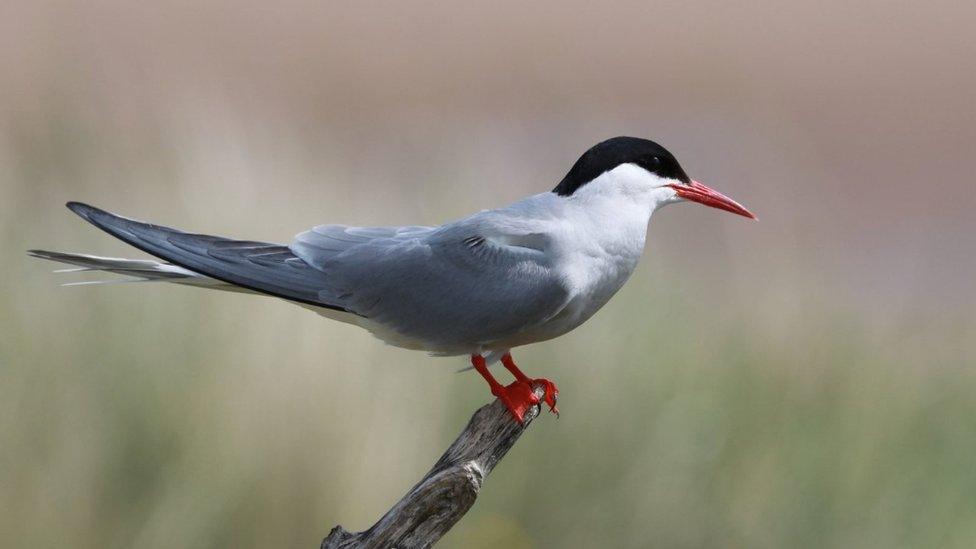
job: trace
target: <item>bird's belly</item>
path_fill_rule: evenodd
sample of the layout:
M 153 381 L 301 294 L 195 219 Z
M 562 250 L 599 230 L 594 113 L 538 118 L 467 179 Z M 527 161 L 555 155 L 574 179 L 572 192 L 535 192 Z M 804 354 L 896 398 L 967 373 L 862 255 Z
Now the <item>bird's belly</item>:
M 517 308 L 516 304 L 490 309 L 493 314 L 504 315 L 492 321 L 491 315 L 481 317 L 480 326 L 466 326 L 456 331 L 465 337 L 432 338 L 391 327 L 362 317 L 355 319 L 357 323 L 388 344 L 406 349 L 423 350 L 436 355 L 456 355 L 508 349 L 519 346 L 548 340 L 561 336 L 581 325 L 598 311 L 624 284 L 636 266 L 638 256 L 626 257 L 605 254 L 572 262 L 574 269 L 567 269 L 561 274 L 567 288 L 572 288 L 569 299 L 561 309 L 550 318 L 532 325 L 512 321 L 511 312 Z M 500 332 L 496 329 L 479 334 L 481 324 L 487 326 L 510 325 L 511 329 Z
M 604 306 L 621 286 L 617 286 L 597 295 L 592 295 L 586 298 L 580 297 L 574 299 L 558 314 L 539 328 L 547 335 L 546 339 L 560 336 L 578 327 L 591 318 L 598 310 Z
M 569 301 L 561 311 L 543 323 L 517 331 L 503 337 L 486 341 L 434 342 L 408 336 L 391 328 L 364 318 L 357 318 L 352 322 L 366 329 L 374 336 L 390 345 L 406 349 L 425 351 L 432 354 L 445 356 L 478 353 L 496 350 L 506 350 L 520 346 L 549 340 L 568 333 L 586 321 L 612 297 L 618 287 L 613 290 L 590 295 L 586 297 L 579 296 Z
M 605 276 L 592 279 L 563 308 L 560 312 L 545 322 L 497 342 L 497 348 L 504 349 L 549 340 L 568 333 L 583 324 L 608 302 L 624 284 L 636 266 L 636 261 L 620 264 L 614 269 L 604 270 Z

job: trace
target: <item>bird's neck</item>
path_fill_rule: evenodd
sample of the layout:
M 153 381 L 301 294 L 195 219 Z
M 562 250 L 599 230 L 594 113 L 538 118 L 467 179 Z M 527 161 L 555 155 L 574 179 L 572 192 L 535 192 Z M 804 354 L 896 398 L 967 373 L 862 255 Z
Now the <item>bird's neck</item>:
M 564 312 L 567 330 L 577 326 L 591 316 L 619 290 L 635 270 L 644 249 L 647 225 L 652 212 L 651 207 L 598 197 L 590 197 L 584 200 L 570 200 L 566 202 L 553 252 L 555 270 L 570 290 L 573 299 Z
M 589 246 L 621 259 L 636 261 L 643 251 L 648 223 L 654 209 L 646 202 L 631 200 L 621 200 L 619 196 L 596 196 L 582 197 L 573 204 L 577 220 L 577 233 L 586 233 L 586 238 L 580 234 L 581 240 L 588 241 Z

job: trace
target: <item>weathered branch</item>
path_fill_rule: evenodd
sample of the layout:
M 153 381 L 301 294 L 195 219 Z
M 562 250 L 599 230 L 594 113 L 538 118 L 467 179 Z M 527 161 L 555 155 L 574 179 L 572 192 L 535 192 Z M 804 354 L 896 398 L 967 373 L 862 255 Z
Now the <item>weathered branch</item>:
M 439 540 L 472 506 L 485 479 L 539 413 L 540 407 L 536 405 L 526 412 L 524 426 L 515 422 L 502 403 L 496 400 L 476 411 L 464 430 L 424 477 L 372 527 L 365 531 L 357 533 L 348 532 L 337 525 L 322 542 L 321 549 L 369 548 L 428 548 Z M 538 385 L 533 388 L 537 397 L 543 398 L 544 388 Z

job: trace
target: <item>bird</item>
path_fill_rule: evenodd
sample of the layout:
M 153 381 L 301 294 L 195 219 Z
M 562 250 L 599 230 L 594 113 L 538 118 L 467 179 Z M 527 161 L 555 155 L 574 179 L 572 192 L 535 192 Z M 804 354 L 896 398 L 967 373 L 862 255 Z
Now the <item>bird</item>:
M 651 215 L 666 205 L 690 201 L 752 219 L 757 217 L 734 200 L 689 177 L 674 156 L 662 146 L 648 139 L 622 136 L 602 141 L 585 151 L 553 189 L 437 226 L 358 227 L 334 224 L 319 225 L 297 235 L 288 245 L 190 233 L 126 218 L 78 201 L 66 206 L 89 223 L 160 260 L 111 258 L 85 254 L 29 250 L 33 256 L 74 266 L 58 272 L 103 271 L 128 276 L 122 279 L 70 283 L 86 284 L 122 281 L 161 281 L 209 289 L 269 295 L 313 310 L 324 317 L 363 328 L 390 345 L 440 356 L 465 356 L 488 384 L 492 395 L 502 402 L 516 422 L 523 423 L 528 409 L 543 402 L 557 415 L 558 388 L 552 380 L 524 375 L 512 358 L 511 349 L 553 339 L 579 327 L 610 300 L 634 272 L 643 253 Z M 500 383 L 488 369 L 499 360 L 515 379 L 508 385 Z M 540 398 L 532 389 L 539 384 L 545 391 Z

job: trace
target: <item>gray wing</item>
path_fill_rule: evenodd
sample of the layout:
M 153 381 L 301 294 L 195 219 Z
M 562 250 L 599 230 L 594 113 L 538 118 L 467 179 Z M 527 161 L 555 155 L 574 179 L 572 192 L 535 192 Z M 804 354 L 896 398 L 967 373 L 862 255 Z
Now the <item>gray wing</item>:
M 216 279 L 261 293 L 311 305 L 341 311 L 349 310 L 325 290 L 324 274 L 296 256 L 288 247 L 277 244 L 234 240 L 210 235 L 190 234 L 169 228 L 128 219 L 82 203 L 68 202 L 67 207 L 89 222 L 135 247 L 184 268 Z
M 547 263 L 545 254 L 538 249 L 506 244 L 511 238 L 496 238 L 491 229 L 477 223 L 459 223 L 440 227 L 359 228 L 324 226 L 299 235 L 290 247 L 296 255 L 324 273 L 329 293 L 338 297 L 349 310 L 389 328 L 404 336 L 429 344 L 432 351 L 449 352 L 510 337 L 527 328 L 543 322 L 559 312 L 568 300 L 568 292 Z M 536 242 L 538 235 L 524 234 L 521 241 Z
M 317 226 L 305 232 L 298 234 L 290 247 L 305 261 L 318 269 L 322 269 L 325 261 L 356 246 L 383 239 L 399 239 L 404 240 L 417 237 L 424 237 L 436 230 L 432 227 L 420 226 L 359 227 L 334 224 Z

